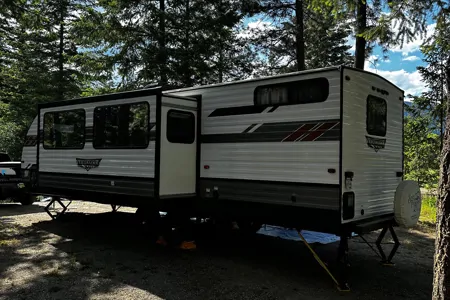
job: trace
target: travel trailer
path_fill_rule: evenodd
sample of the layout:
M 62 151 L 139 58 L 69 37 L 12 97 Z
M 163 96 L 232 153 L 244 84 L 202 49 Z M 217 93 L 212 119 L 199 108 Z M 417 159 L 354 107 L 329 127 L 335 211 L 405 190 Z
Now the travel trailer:
M 417 222 L 420 211 L 420 194 L 416 185 L 403 179 L 403 90 L 376 74 L 343 66 L 339 66 L 254 79 L 173 90 L 154 88 L 42 104 L 38 106 L 38 113 L 29 130 L 23 151 L 22 166 L 25 181 L 31 194 L 57 197 L 136 207 L 149 211 L 179 211 L 194 216 L 229 218 L 248 228 L 257 224 L 271 224 L 338 234 L 345 238 L 353 232 L 365 232 L 396 225 L 411 226 Z

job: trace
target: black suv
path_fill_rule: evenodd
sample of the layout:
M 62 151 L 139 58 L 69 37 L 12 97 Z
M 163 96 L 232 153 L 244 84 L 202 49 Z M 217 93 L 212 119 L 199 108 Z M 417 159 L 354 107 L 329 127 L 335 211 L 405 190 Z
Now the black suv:
M 27 197 L 25 191 L 24 193 L 25 186 L 22 179 L 21 170 L 21 162 L 16 162 L 11 160 L 10 156 L 6 153 L 0 151 L 0 200 L 4 200 L 8 198 L 21 203 L 24 205 L 28 205 L 33 203 L 29 197 Z

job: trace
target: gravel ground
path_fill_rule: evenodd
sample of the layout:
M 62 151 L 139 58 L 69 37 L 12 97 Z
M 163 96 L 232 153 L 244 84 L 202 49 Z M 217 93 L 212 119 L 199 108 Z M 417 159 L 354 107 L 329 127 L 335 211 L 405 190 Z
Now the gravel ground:
M 431 292 L 434 238 L 429 228 L 419 227 L 412 230 L 396 230 L 402 243 L 394 260 L 397 266 L 391 267 L 380 266 L 378 258 L 372 250 L 358 238 L 352 239 L 349 244 L 350 249 L 351 271 L 350 283 L 352 291 L 348 293 L 340 293 L 335 289 L 332 281 L 314 259 L 303 244 L 264 236 L 257 236 L 247 240 L 220 236 L 213 238 L 199 232 L 198 249 L 190 252 L 159 247 L 136 225 L 133 213 L 136 209 L 122 208 L 116 213 L 111 213 L 110 206 L 84 202 L 74 201 L 63 219 L 53 222 L 43 210 L 44 203 L 36 203 L 30 207 L 17 204 L 0 204 L 0 299 L 197 299 L 338 299 L 430 299 Z M 337 243 L 326 245 L 312 245 L 325 261 L 333 262 L 337 248 Z M 378 237 L 375 233 L 365 237 L 372 242 Z

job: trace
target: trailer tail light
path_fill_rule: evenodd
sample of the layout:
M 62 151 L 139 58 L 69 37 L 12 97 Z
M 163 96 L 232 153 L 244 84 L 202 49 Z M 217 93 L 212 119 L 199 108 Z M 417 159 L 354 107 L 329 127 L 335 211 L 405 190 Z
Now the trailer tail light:
M 351 190 L 352 188 L 352 183 L 354 175 L 354 173 L 350 171 L 346 171 L 348 172 L 345 172 L 345 187 L 347 190 Z
M 343 216 L 343 220 L 348 220 L 354 218 L 355 212 L 355 196 L 354 192 L 347 192 L 343 194 L 343 204 L 342 208 Z

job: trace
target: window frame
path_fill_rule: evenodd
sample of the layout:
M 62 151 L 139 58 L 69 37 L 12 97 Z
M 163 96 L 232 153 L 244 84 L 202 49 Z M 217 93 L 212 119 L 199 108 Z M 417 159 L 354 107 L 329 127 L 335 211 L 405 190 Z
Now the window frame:
M 197 134 L 196 125 L 198 126 L 196 122 L 196 117 L 194 113 L 190 111 L 175 109 L 170 109 L 167 111 L 166 118 L 166 138 L 169 143 L 174 144 L 178 144 L 191 145 L 195 143 Z M 171 112 L 182 113 L 188 114 L 193 117 L 194 122 L 193 123 L 193 136 L 192 141 L 188 143 L 184 142 L 174 142 L 169 139 L 169 134 L 168 136 L 169 130 L 168 131 L 169 121 L 169 115 Z
M 386 137 L 387 132 L 388 128 L 387 119 L 388 112 L 388 108 L 386 99 L 370 94 L 369 94 L 366 99 L 366 133 L 369 135 L 379 137 Z M 382 100 L 385 108 L 384 120 L 385 122 L 384 130 L 384 134 L 382 135 L 374 134 L 373 132 L 369 132 L 369 100 L 371 99 Z
M 122 150 L 131 149 L 147 149 L 149 146 L 151 141 L 150 140 L 150 105 L 148 101 L 140 101 L 136 102 L 131 102 L 115 104 L 112 105 L 108 104 L 97 106 L 94 107 L 93 111 L 92 120 L 93 118 L 92 128 L 93 132 L 92 133 L 92 147 L 95 149 L 101 150 L 116 149 L 124 149 Z M 146 145 L 140 146 L 124 146 L 104 147 L 100 147 L 96 146 L 94 142 L 96 137 L 96 129 L 95 131 L 96 125 L 95 127 L 96 123 L 95 113 L 96 109 L 98 109 L 108 107 L 116 107 L 126 105 L 138 105 L 141 104 L 145 104 L 147 108 L 147 131 L 146 133 L 147 141 Z
M 255 106 L 263 106 L 267 107 L 274 106 L 280 106 L 299 105 L 312 104 L 321 103 L 327 101 L 329 97 L 330 93 L 330 84 L 328 78 L 324 77 L 317 77 L 313 78 L 305 79 L 290 81 L 286 81 L 278 83 L 274 83 L 263 85 L 258 86 L 254 89 L 253 102 Z M 308 87 L 308 82 L 319 81 L 319 80 L 323 81 L 327 83 L 327 89 L 326 96 L 323 100 L 306 103 L 281 103 L 261 104 L 257 103 L 257 99 L 258 91 L 263 88 L 280 87 L 287 86 L 289 89 L 289 86 L 299 84 L 304 84 Z M 289 94 L 288 96 L 288 102 L 289 100 Z
M 48 150 L 80 150 L 84 149 L 86 142 L 86 110 L 82 108 L 77 108 L 75 109 L 60 110 L 54 111 L 49 111 L 45 112 L 43 116 L 42 137 L 42 141 L 43 149 Z M 83 113 L 83 120 L 84 118 L 83 127 L 83 144 L 79 147 L 55 147 L 49 148 L 49 147 L 45 145 L 45 141 L 46 137 L 45 132 L 45 119 L 48 114 L 58 113 L 75 112 L 77 111 L 82 111 Z M 54 121 L 53 124 L 54 126 Z

